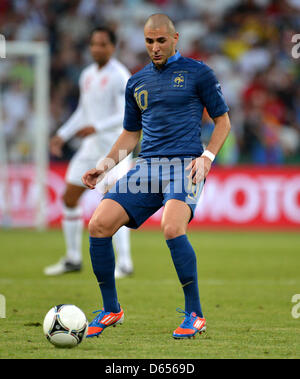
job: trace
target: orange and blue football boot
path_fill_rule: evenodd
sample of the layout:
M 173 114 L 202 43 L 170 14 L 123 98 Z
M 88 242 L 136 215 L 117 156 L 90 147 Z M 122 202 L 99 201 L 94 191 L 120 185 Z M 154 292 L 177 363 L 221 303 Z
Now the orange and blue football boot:
M 206 329 L 206 319 L 204 318 L 199 317 L 195 312 L 191 312 L 190 314 L 178 308 L 177 311 L 180 313 L 186 314 L 184 320 L 181 324 L 173 333 L 173 338 L 178 339 L 190 338 L 194 337 L 195 338 L 196 333 L 202 334 Z
M 114 326 L 114 327 L 118 324 L 122 324 L 124 320 L 124 312 L 122 308 L 121 309 L 119 313 L 107 312 L 106 313 L 104 309 L 93 312 L 94 313 L 99 313 L 96 317 L 89 325 L 86 337 L 88 338 L 91 337 L 97 337 L 102 333 L 104 329 L 110 326 Z

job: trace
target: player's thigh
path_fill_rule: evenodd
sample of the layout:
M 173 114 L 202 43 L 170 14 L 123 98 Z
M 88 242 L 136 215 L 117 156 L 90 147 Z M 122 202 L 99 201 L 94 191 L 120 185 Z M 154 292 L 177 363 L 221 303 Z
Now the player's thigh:
M 163 213 L 162 218 L 161 225 L 164 235 L 166 239 L 172 239 L 177 237 L 186 233 L 187 228 L 189 221 L 191 217 L 191 210 L 188 204 L 180 200 L 175 199 L 171 199 L 166 202 Z
M 67 183 L 66 186 L 66 188 L 63 197 L 63 201 L 66 207 L 71 208 L 72 208 L 76 207 L 81 196 L 86 189 L 82 186 L 79 186 L 71 183 Z
M 89 230 L 90 236 L 95 237 L 109 237 L 116 233 L 121 226 L 128 224 L 129 220 L 129 217 L 124 208 L 120 204 L 115 201 L 111 199 L 103 199 L 93 214 L 89 223 Z

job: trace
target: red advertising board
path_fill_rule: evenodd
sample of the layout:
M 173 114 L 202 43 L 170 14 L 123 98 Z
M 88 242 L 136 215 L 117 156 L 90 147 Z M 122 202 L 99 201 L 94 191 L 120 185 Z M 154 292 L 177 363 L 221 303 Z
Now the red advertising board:
M 220 227 L 273 228 L 299 228 L 300 224 L 300 169 L 296 167 L 254 167 L 256 166 L 242 167 L 238 167 L 232 168 L 213 168 L 207 179 L 203 195 L 197 207 L 195 217 L 192 223 L 193 226 Z
M 196 210 L 194 219 L 191 223 L 192 228 L 271 228 L 298 229 L 300 225 L 300 169 L 296 167 L 288 167 L 284 166 L 276 167 L 238 166 L 231 168 L 213 167 L 206 182 L 201 198 Z M 29 226 L 34 224 L 34 211 L 37 193 L 34 180 L 34 169 L 28 165 L 19 167 L 9 167 L 9 205 L 12 224 L 18 226 Z M 66 169 L 66 164 L 52 163 L 49 169 L 47 183 L 48 188 L 47 219 L 49 226 L 56 226 L 60 224 L 62 213 L 62 202 L 61 198 L 65 187 L 64 177 Z M 85 191 L 81 201 L 84 217 L 87 223 L 100 200 L 100 195 L 95 191 Z M 161 209 L 147 221 L 143 227 L 159 227 L 162 211 Z M 3 209 L 8 195 L 0 191 L 0 221 L 3 225 Z

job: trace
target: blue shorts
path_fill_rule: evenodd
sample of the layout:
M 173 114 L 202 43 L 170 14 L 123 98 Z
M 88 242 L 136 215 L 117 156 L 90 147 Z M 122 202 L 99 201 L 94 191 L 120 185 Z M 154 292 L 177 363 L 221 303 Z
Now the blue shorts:
M 193 217 L 195 209 L 203 188 L 204 182 L 199 183 L 195 185 L 187 177 L 190 173 L 185 169 L 195 157 L 178 157 L 174 158 L 138 158 L 134 167 L 124 176 L 105 194 L 104 199 L 111 199 L 119 203 L 125 209 L 131 221 L 126 225 L 131 228 L 136 229 L 171 199 L 176 199 L 184 202 L 188 204 L 191 210 L 191 220 Z

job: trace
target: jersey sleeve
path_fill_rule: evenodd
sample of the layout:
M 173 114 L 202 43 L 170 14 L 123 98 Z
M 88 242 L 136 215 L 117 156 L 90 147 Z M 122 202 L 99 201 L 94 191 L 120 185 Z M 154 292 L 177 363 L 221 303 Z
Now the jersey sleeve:
M 113 92 L 112 94 L 114 99 L 115 107 L 115 111 L 111 116 L 101 120 L 95 123 L 95 127 L 99 133 L 116 127 L 122 124 L 124 118 L 125 96 L 125 92 L 126 84 L 129 78 L 129 75 L 121 74 L 116 74 L 114 78 Z
M 205 106 L 210 117 L 213 118 L 220 116 L 229 111 L 229 107 L 227 105 L 222 92 L 220 83 L 218 81 L 213 70 L 206 65 L 205 64 L 203 70 L 199 71 L 197 81 L 197 86 L 198 94 L 200 98 L 203 105 Z
M 123 126 L 125 130 L 130 131 L 137 131 L 142 129 L 142 119 L 141 112 L 137 104 L 133 93 L 133 89 L 131 85 L 131 80 L 129 80 L 126 87 L 125 96 L 125 112 Z

